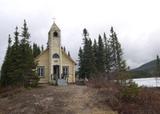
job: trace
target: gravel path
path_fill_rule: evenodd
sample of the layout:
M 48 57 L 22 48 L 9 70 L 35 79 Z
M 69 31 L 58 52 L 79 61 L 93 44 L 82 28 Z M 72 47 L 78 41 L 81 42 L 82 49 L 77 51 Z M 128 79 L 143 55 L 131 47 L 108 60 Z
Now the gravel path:
M 81 86 L 73 85 L 58 87 L 46 85 L 42 87 L 29 90 L 23 90 L 22 92 L 6 97 L 1 97 L 0 100 L 0 114 L 117 114 L 110 109 L 110 108 L 103 104 L 103 100 L 98 98 L 96 92 L 97 94 L 96 89 L 92 89 L 85 86 Z

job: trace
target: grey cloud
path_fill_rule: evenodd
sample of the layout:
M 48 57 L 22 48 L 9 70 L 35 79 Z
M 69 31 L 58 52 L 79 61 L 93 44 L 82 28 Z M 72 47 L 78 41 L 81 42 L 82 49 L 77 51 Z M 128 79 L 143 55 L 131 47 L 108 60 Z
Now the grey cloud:
M 157 15 L 159 12 L 158 2 L 154 2 L 151 0 L 148 1 L 144 0 L 130 0 L 132 1 L 124 0 L 119 1 L 115 0 L 110 1 L 106 0 L 102 0 L 100 3 L 98 0 L 76 0 L 78 1 L 72 0 L 64 1 L 60 0 L 56 1 L 52 0 L 40 0 L 36 1 L 30 0 L 7 0 L 3 1 L 0 1 L 0 41 L 1 39 L 0 46 L 0 65 L 2 63 L 5 53 L 7 46 L 8 34 L 13 34 L 15 26 L 22 26 L 23 22 L 23 18 L 27 20 L 29 26 L 29 30 L 31 34 L 31 41 L 46 46 L 48 38 L 48 32 L 53 22 L 52 18 L 54 17 L 58 18 L 56 19 L 57 25 L 61 28 L 62 34 L 62 45 L 65 46 L 68 51 L 70 51 L 72 57 L 76 60 L 78 59 L 78 52 L 79 48 L 82 44 L 82 32 L 83 28 L 87 28 L 90 34 L 90 37 L 94 39 L 98 37 L 98 34 L 103 34 L 103 32 L 109 33 L 110 26 L 113 25 L 117 33 L 123 49 L 124 53 L 124 57 L 127 61 L 128 65 L 133 68 L 138 66 L 155 58 L 156 54 L 160 54 L 160 27 L 159 29 L 160 21 L 160 16 Z

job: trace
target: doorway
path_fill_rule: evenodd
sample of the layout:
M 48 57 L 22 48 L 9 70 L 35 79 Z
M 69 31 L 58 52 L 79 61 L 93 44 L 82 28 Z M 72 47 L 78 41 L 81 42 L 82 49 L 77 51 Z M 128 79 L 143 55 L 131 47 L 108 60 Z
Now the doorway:
M 59 65 L 53 65 L 53 75 L 55 80 L 59 79 L 60 77 L 59 73 L 60 75 Z

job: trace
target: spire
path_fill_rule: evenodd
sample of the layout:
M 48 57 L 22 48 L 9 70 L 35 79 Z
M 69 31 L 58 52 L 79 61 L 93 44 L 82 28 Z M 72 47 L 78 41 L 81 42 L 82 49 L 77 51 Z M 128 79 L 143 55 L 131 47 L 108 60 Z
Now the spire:
M 54 17 L 55 18 L 51 18 L 53 19 L 53 23 L 55 23 L 56 18 Z
M 56 31 L 54 30 L 59 31 L 60 31 L 60 30 L 56 23 L 55 24 L 55 20 L 54 20 L 52 25 L 50 29 L 50 31 Z

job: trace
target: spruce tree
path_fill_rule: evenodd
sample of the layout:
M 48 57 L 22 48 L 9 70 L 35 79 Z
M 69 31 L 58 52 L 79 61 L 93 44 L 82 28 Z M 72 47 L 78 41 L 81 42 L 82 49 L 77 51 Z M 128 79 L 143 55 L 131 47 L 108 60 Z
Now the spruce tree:
M 112 71 L 115 71 L 117 68 L 117 62 L 116 51 L 116 47 L 115 34 L 113 28 L 114 27 L 111 27 L 110 32 L 110 39 L 109 40 L 111 48 L 111 61 Z
M 105 70 L 108 74 L 111 70 L 111 55 L 110 44 L 107 38 L 105 32 L 104 34 L 104 45 L 105 49 L 104 47 L 105 61 Z
M 97 68 L 98 60 L 97 62 L 98 49 L 97 43 L 95 39 L 94 38 L 93 50 L 94 60 L 96 71 L 97 73 Z
M 158 78 L 160 78 L 160 60 L 159 55 L 157 55 L 156 60 L 156 69 L 154 70 L 156 70 L 155 74 L 156 86 L 157 88 L 158 82 Z
M 9 80 L 10 80 L 8 76 L 8 75 L 10 71 L 10 64 L 11 58 L 10 60 L 11 48 L 11 43 L 12 43 L 10 35 L 9 34 L 8 42 L 8 46 L 4 60 L 1 68 L 1 72 L 0 85 L 1 86 L 5 87 L 5 86 L 9 85 Z
M 84 44 L 83 47 L 83 58 L 84 72 L 84 77 L 89 78 L 90 78 L 95 74 L 96 70 L 96 66 L 94 65 L 96 65 L 94 56 L 94 52 L 92 51 L 94 51 L 92 46 L 92 42 L 90 38 L 89 39 L 89 34 L 86 28 L 85 30 L 84 28 L 83 33 L 84 38 L 83 41 L 84 41 L 83 44 Z
M 88 63 L 89 59 L 89 45 L 88 34 L 89 36 L 87 29 L 83 29 L 83 35 L 84 37 L 83 42 L 84 40 L 83 45 L 84 45 L 83 48 L 83 58 L 84 72 L 84 77 L 87 78 L 89 77 L 90 73 L 90 68 L 88 67 L 90 67 Z
M 33 43 L 33 48 L 32 46 L 33 49 L 32 50 L 34 58 L 38 56 L 41 52 L 40 47 L 35 43 Z
M 113 31 L 113 27 L 112 26 L 110 31 L 111 33 L 110 38 L 111 52 L 111 60 L 112 64 L 111 62 L 112 68 L 112 70 L 115 71 L 125 71 L 126 69 L 126 64 L 124 59 L 123 61 L 123 53 L 121 48 L 121 44 L 119 42 L 116 34 L 114 30 Z
M 85 78 L 84 75 L 84 67 L 83 63 L 84 65 L 83 58 L 83 51 L 81 47 L 80 46 L 78 57 L 79 55 L 79 69 L 78 67 L 79 71 L 78 69 L 79 77 L 79 79 L 84 79 Z
M 104 46 L 103 40 L 102 39 L 100 34 L 98 40 L 98 44 L 97 57 L 97 69 L 100 73 L 104 73 L 105 71 L 105 59 Z
M 87 30 L 88 29 L 83 29 L 83 37 L 84 35 L 83 42 L 83 48 L 80 48 L 79 53 L 79 76 L 85 78 L 91 78 L 91 76 L 98 73 L 102 73 L 106 72 L 108 73 L 118 71 L 118 72 L 125 71 L 126 69 L 126 65 L 124 60 L 123 59 L 123 54 L 120 43 L 118 40 L 117 36 L 113 29 L 113 27 L 111 27 L 110 33 L 111 31 L 110 37 L 108 40 L 105 33 L 104 32 L 103 40 L 100 34 L 98 38 L 98 44 L 95 39 L 93 45 L 92 42 L 91 38 L 89 38 L 89 34 Z
M 123 71 L 126 70 L 126 65 L 125 60 L 124 62 L 122 55 L 123 57 L 123 51 L 122 53 L 121 45 L 118 40 L 116 33 L 115 34 L 115 40 L 116 48 L 117 62 L 117 66 L 119 71 Z
M 159 55 L 157 55 L 156 62 L 156 77 L 160 77 L 160 60 Z
M 92 45 L 92 41 L 90 38 L 88 41 L 88 56 L 89 60 L 88 58 L 89 73 L 89 77 L 87 78 L 90 78 L 95 75 L 95 73 L 97 72 L 96 69 L 97 71 L 96 66 L 96 60 L 95 62 L 96 59 L 94 55 L 94 50 Z
M 67 55 L 70 57 L 70 53 L 69 50 Z
M 32 84 L 31 86 L 36 86 L 37 82 L 38 84 L 38 79 L 39 79 L 35 72 L 36 65 L 34 61 L 34 57 L 33 55 L 32 48 L 30 45 L 29 39 L 30 35 L 28 31 L 28 27 L 27 26 L 26 21 L 24 21 L 24 24 L 22 28 L 22 33 L 20 34 L 19 35 L 18 28 L 17 26 L 16 29 L 14 33 L 14 41 L 12 46 L 11 43 L 11 39 L 9 35 L 8 46 L 4 62 L 1 69 L 2 73 L 2 77 L 0 83 L 3 86 L 13 86 L 11 85 L 18 86 L 30 86 L 30 84 Z M 19 41 L 19 36 L 23 37 L 22 38 L 21 41 Z M 34 83 L 29 83 L 31 82 L 29 81 L 34 81 Z
M 9 84 L 12 85 L 16 85 L 20 86 L 24 79 L 23 79 L 22 75 L 23 71 L 21 67 L 21 53 L 20 49 L 19 36 L 18 27 L 16 27 L 16 29 L 14 33 L 14 41 L 10 55 L 10 60 L 11 58 L 10 65 L 10 71 L 8 75 L 9 79 L 10 77 Z
M 32 70 L 36 68 L 36 63 L 34 61 L 34 56 L 32 50 L 32 48 L 29 42 L 30 33 L 29 35 L 27 24 L 25 20 L 24 19 L 24 23 L 22 29 L 21 38 L 22 36 L 21 45 L 20 43 L 22 58 L 21 57 L 22 62 L 21 60 L 21 65 L 23 72 L 22 76 L 24 77 L 24 86 L 28 86 L 31 80 L 36 79 L 37 79 L 35 71 Z

